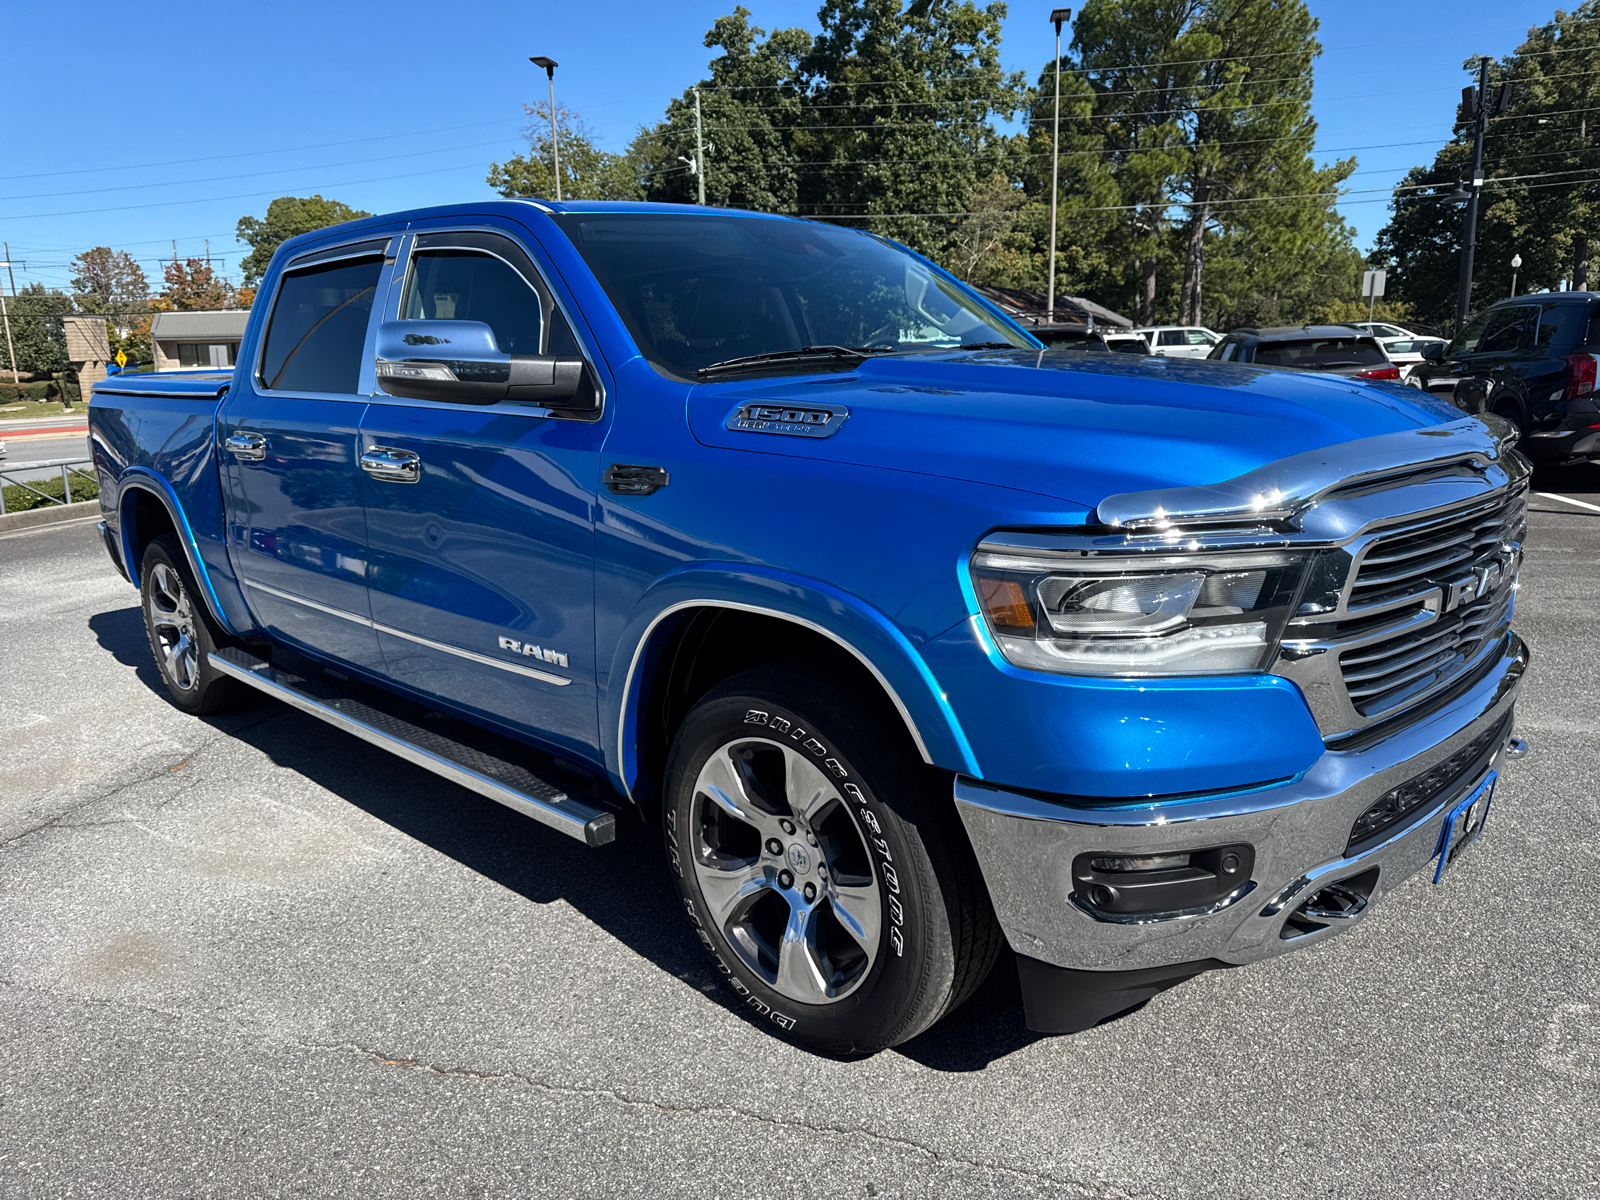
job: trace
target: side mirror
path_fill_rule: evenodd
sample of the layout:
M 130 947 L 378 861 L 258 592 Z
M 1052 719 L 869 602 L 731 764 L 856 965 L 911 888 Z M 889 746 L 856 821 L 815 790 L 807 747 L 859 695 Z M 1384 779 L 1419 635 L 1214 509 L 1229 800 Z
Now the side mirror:
M 378 330 L 375 365 L 377 384 L 384 392 L 399 397 L 485 405 L 507 400 L 576 412 L 593 412 L 596 408 L 596 392 L 584 359 L 501 353 L 491 327 L 483 322 L 459 320 L 406 320 L 381 323 Z
M 1435 341 L 1423 345 L 1420 350 L 1420 354 L 1425 361 L 1442 361 L 1446 347 L 1444 342 Z

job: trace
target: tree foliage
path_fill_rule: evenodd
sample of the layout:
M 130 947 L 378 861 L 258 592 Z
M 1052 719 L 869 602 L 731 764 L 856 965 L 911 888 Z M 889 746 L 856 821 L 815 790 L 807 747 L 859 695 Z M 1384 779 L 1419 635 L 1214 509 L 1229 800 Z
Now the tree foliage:
M 75 310 L 73 299 L 66 293 L 34 283 L 5 298 L 6 310 L 16 357 L 16 369 L 20 372 L 43 373 L 70 370 L 62 318 Z M 10 371 L 13 363 L 0 330 L 0 370 Z
M 228 281 L 216 273 L 205 258 L 189 258 L 181 263 L 176 261 L 168 264 L 164 271 L 165 287 L 151 307 L 179 311 L 224 309 L 235 307 L 235 291 Z
M 120 330 L 127 326 L 130 314 L 146 308 L 149 298 L 149 284 L 144 271 L 127 252 L 100 246 L 80 253 L 73 260 L 71 286 L 79 312 L 107 316 L 114 328 Z
M 249 215 L 240 218 L 236 228 L 237 238 L 251 246 L 251 251 L 241 263 L 244 285 L 257 285 L 263 276 L 277 247 L 289 238 L 345 222 L 372 216 L 369 212 L 355 209 L 338 201 L 325 199 L 320 194 L 307 197 L 280 196 L 269 204 L 263 220 Z
M 1512 255 L 1522 255 L 1518 289 L 1522 292 L 1558 288 L 1563 281 L 1596 282 L 1588 263 L 1590 240 L 1600 234 L 1600 56 L 1600 0 L 1588 0 L 1569 12 L 1557 11 L 1549 22 L 1532 30 L 1515 52 L 1490 65 L 1491 91 L 1503 80 L 1513 80 L 1510 109 L 1490 121 L 1485 139 L 1484 175 L 1472 285 L 1472 308 L 1482 307 L 1510 292 Z M 1375 259 L 1389 268 L 1388 290 L 1427 322 L 1448 327 L 1455 320 L 1464 222 L 1463 207 L 1447 199 L 1470 169 L 1473 128 L 1466 104 L 1460 106 L 1453 136 L 1427 166 L 1413 167 L 1395 193 L 1390 222 L 1378 235 Z M 1479 61 L 1475 55 L 1462 64 L 1475 77 Z
M 561 192 L 564 199 L 603 200 L 637 199 L 643 196 L 632 157 L 598 149 L 588 128 L 579 114 L 563 105 L 558 105 L 556 132 L 560 152 Z M 549 103 L 523 105 L 531 120 L 523 132 L 530 145 L 527 155 L 516 154 L 504 163 L 491 163 L 486 182 L 503 196 L 554 198 L 556 192 Z
M 1222 324 L 1311 319 L 1329 298 L 1346 290 L 1359 263 L 1348 228 L 1333 209 L 1338 186 L 1354 168 L 1353 160 L 1322 169 L 1310 157 L 1316 128 L 1309 111 L 1317 26 L 1302 0 L 1092 0 L 1082 8 L 1062 70 L 1061 139 L 1061 231 L 1058 238 L 1058 291 L 1085 293 L 1146 323 L 1160 319 Z M 1052 61 L 1039 73 L 1024 184 L 1041 209 L 1048 206 L 1056 67 Z M 1041 266 L 1048 252 L 1047 223 L 1035 223 Z

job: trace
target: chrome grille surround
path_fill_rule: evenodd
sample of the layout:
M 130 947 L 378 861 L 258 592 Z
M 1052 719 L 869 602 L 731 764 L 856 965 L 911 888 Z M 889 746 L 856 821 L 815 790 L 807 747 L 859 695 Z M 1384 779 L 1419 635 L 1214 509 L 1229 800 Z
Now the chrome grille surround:
M 1284 459 L 1219 485 L 1108 496 L 1095 511 L 1096 530 L 1079 534 L 993 534 L 983 540 L 984 550 L 1061 548 L 1087 553 L 1166 554 L 1187 550 L 1298 548 L 1311 554 L 1301 596 L 1268 670 L 1297 683 L 1330 749 L 1345 748 L 1419 716 L 1475 681 L 1499 656 L 1507 641 L 1521 558 L 1530 465 L 1514 448 L 1515 430 L 1491 415 L 1363 439 Z

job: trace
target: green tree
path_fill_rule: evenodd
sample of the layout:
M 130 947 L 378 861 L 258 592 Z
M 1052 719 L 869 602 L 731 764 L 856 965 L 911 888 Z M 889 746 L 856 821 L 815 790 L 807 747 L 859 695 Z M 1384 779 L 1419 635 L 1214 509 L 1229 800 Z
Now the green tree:
M 257 284 L 263 276 L 277 247 L 289 238 L 345 222 L 373 216 L 368 212 L 354 209 L 340 202 L 315 195 L 308 197 L 281 196 L 269 203 L 264 220 L 249 215 L 240 218 L 236 228 L 237 238 L 251 246 L 251 251 L 242 261 L 243 281 L 247 286 Z
M 1600 25 L 1600 0 L 1588 0 L 1569 12 L 1557 11 L 1548 23 L 1532 29 L 1513 53 L 1490 65 L 1491 90 L 1503 80 L 1512 80 L 1510 109 L 1491 120 L 1485 139 L 1484 175 L 1472 285 L 1472 307 L 1481 307 L 1509 293 L 1512 255 L 1521 254 L 1519 292 L 1593 284 L 1589 263 L 1591 241 L 1600 231 Z M 1376 260 L 1392 270 L 1387 287 L 1396 300 L 1409 304 L 1423 320 L 1447 328 L 1455 319 L 1465 213 L 1447 198 L 1470 170 L 1472 124 L 1465 104 L 1458 109 L 1454 134 L 1427 166 L 1414 168 L 1396 190 L 1389 224 L 1378 234 Z M 1477 55 L 1462 64 L 1476 79 Z
M 62 317 L 76 311 L 72 296 L 34 282 L 5 300 L 16 356 L 16 369 L 21 372 L 42 373 L 70 370 Z M 12 364 L 3 336 L 0 336 L 0 370 L 10 371 Z
M 71 285 L 79 312 L 108 316 L 115 331 L 125 330 L 130 319 L 128 314 L 146 308 L 149 298 L 149 284 L 144 272 L 129 254 L 102 246 L 82 252 L 73 259 Z
M 563 199 L 620 200 L 641 198 L 643 191 L 637 177 L 637 167 L 629 155 L 600 150 L 580 115 L 562 104 L 557 106 L 562 193 Z M 504 197 L 555 197 L 550 110 L 548 103 L 523 106 L 532 120 L 523 132 L 529 143 L 528 155 L 515 155 L 503 163 L 491 163 L 486 182 Z

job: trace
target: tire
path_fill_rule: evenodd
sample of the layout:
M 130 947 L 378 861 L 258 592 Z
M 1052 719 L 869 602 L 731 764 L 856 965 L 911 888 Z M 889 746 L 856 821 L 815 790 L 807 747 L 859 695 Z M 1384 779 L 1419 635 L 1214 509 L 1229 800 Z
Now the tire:
M 157 670 L 175 706 L 194 715 L 212 714 L 238 704 L 248 690 L 210 665 L 208 655 L 220 646 L 230 644 L 201 599 L 176 534 L 157 535 L 145 548 L 140 567 L 141 607 L 148 639 Z
M 1498 416 L 1513 426 L 1516 430 L 1519 438 L 1525 438 L 1528 432 L 1522 416 L 1522 408 L 1513 400 L 1496 402 L 1492 410 L 1494 416 Z
M 951 803 L 940 793 L 949 780 L 922 764 L 899 729 L 798 667 L 779 665 L 748 671 L 721 684 L 698 702 L 680 726 L 668 758 L 663 818 L 670 868 L 691 922 L 718 969 L 750 1012 L 797 1041 L 831 1054 L 869 1054 L 911 1039 L 967 998 L 986 977 L 1000 948 L 1001 934 L 975 861 Z

